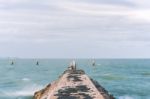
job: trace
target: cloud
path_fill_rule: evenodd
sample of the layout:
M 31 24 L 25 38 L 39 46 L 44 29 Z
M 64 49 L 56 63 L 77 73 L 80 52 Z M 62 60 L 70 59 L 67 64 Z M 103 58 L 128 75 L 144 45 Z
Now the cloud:
M 49 50 L 53 52 L 57 49 L 57 53 L 61 48 L 60 54 L 64 56 L 64 53 L 69 53 L 68 56 L 69 58 L 69 54 L 74 53 L 75 56 L 77 53 L 83 54 L 81 52 L 85 51 L 84 56 L 91 56 L 87 53 L 102 51 L 99 53 L 103 54 L 107 48 L 106 52 L 111 54 L 114 49 L 120 50 L 118 46 L 122 47 L 122 52 L 124 48 L 130 50 L 137 48 L 142 46 L 149 49 L 148 45 L 150 36 L 149 34 L 150 30 L 149 28 L 150 22 L 149 8 L 145 8 L 146 1 L 141 5 L 139 0 L 137 2 L 134 0 L 122 0 L 124 1 L 116 0 L 115 1 L 109 0 L 82 0 L 84 1 L 78 0 L 65 0 L 61 1 L 55 0 L 43 0 L 45 1 L 37 0 L 22 0 L 24 1 L 18 0 L 10 0 L 10 2 L 2 0 L 0 0 L 0 8 L 0 47 L 6 48 L 2 51 L 5 52 L 6 49 L 12 48 L 12 46 L 16 46 L 13 51 L 17 53 L 17 48 L 21 46 L 20 51 L 25 51 L 22 49 L 31 48 L 34 50 L 39 49 L 44 51 L 43 48 Z
M 129 17 L 129 19 L 133 20 L 135 22 L 150 22 L 150 12 L 149 14 L 150 10 L 150 9 L 138 9 L 140 10 L 135 10 L 132 12 L 131 13 L 128 17 Z
M 149 5 L 150 1 L 148 0 L 141 0 L 143 1 L 139 0 L 128 0 L 128 2 L 132 3 L 132 4 L 136 6 L 134 7 L 143 8 L 149 8 Z
M 68 2 L 60 2 L 58 5 L 62 8 L 66 9 L 67 10 L 76 11 L 74 12 L 84 13 L 82 14 L 86 13 L 90 15 L 126 15 L 126 12 L 128 10 L 129 10 L 131 9 L 125 6 L 116 5 L 118 6 L 110 4 L 95 4 L 89 3 L 83 2 L 85 3 L 77 2 L 70 2 L 66 1 Z M 121 12 L 124 11 L 125 11 L 125 12 Z
M 133 19 L 136 23 L 136 21 L 139 22 L 143 21 L 147 22 L 145 21 L 150 21 L 150 16 L 148 12 L 150 12 L 150 9 L 145 9 L 141 8 L 144 6 L 141 6 L 142 4 L 140 6 L 140 1 L 133 1 L 129 1 L 130 3 L 139 6 L 137 7 L 133 7 L 125 5 L 120 5 L 108 4 L 104 4 L 96 3 L 98 4 L 93 3 L 72 1 L 73 2 L 67 1 L 63 1 L 59 3 L 58 2 L 59 7 L 64 8 L 64 9 L 78 13 L 82 15 L 87 14 L 87 15 L 100 16 L 112 16 L 112 15 L 116 16 L 120 16 L 128 18 L 131 22 Z M 145 0 L 144 4 L 143 2 L 143 5 L 147 3 L 146 0 Z

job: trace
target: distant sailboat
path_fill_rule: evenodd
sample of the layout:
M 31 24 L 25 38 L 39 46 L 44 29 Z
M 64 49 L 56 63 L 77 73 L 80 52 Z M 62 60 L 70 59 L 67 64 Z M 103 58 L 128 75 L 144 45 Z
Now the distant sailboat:
M 39 65 L 39 62 L 37 60 L 36 65 Z
M 14 62 L 12 60 L 11 65 L 14 65 Z
M 95 66 L 96 65 L 95 60 L 92 60 L 92 66 Z

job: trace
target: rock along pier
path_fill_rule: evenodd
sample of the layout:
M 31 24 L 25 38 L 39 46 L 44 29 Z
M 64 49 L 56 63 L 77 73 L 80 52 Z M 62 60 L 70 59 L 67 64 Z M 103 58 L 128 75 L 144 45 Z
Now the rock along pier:
M 88 77 L 83 70 L 77 70 L 76 67 L 75 61 L 73 61 L 69 66 L 67 70 L 59 77 L 59 79 L 49 84 L 43 89 L 39 91 L 35 92 L 34 97 L 32 98 L 37 99 L 116 99 L 111 95 L 96 81 Z

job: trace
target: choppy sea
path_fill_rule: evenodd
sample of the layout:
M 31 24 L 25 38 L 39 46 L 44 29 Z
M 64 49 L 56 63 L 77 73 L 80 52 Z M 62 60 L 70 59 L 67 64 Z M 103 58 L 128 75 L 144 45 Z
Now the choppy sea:
M 89 76 L 96 80 L 105 88 L 118 99 L 150 99 L 150 59 L 96 59 L 96 65 L 94 66 L 91 65 L 92 63 L 90 59 L 78 59 L 76 60 L 77 64 L 77 67 L 84 70 Z M 71 59 L 0 59 L 0 99 L 32 99 L 34 92 L 42 88 L 54 80 L 55 80 L 60 76 L 67 67 Z M 12 66 L 11 63 L 13 60 L 14 64 Z M 37 60 L 39 63 L 39 65 L 36 65 Z

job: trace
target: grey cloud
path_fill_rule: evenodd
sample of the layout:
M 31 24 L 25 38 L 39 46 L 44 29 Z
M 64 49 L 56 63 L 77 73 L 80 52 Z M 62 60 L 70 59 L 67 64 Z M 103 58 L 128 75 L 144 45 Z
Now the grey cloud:
M 6 6 L 0 6 L 0 46 L 3 50 L 0 49 L 1 52 L 11 54 L 7 49 L 12 48 L 14 55 L 18 55 L 17 52 L 21 50 L 20 54 L 25 51 L 26 48 L 30 48 L 32 49 L 27 51 L 31 53 L 36 50 L 35 55 L 39 52 L 48 52 L 54 56 L 53 52 L 59 52 L 60 56 L 55 55 L 58 57 L 62 57 L 66 54 L 67 57 L 79 56 L 82 57 L 82 55 L 85 57 L 95 56 L 98 57 L 96 52 L 99 52 L 101 56 L 105 56 L 104 53 L 109 53 L 108 57 L 113 57 L 115 50 L 119 51 L 120 47 L 122 51 L 116 53 L 118 56 L 125 51 L 133 50 L 131 52 L 137 48 L 143 46 L 145 48 L 150 49 L 148 45 L 150 41 L 149 29 L 150 23 L 145 21 L 139 22 L 138 19 L 134 21 L 129 19 L 130 16 L 122 14 L 128 12 L 122 12 L 130 9 L 135 10 L 131 5 L 136 3 L 129 0 L 120 1 L 118 0 L 112 1 L 108 0 L 104 1 L 93 0 L 95 1 L 90 0 L 86 1 L 84 0 L 80 6 L 82 11 L 82 7 L 85 3 L 90 5 L 85 7 L 92 7 L 88 9 L 94 12 L 93 8 L 96 9 L 96 14 L 92 15 L 91 13 L 87 13 L 70 10 L 62 7 L 59 3 L 64 1 L 50 0 L 40 1 L 32 0 L 34 1 L 28 0 L 21 1 L 19 0 L 14 0 L 14 2 L 2 2 L 0 3 Z M 76 0 L 78 1 L 72 0 L 71 1 L 63 0 L 66 2 L 71 2 L 73 5 L 74 1 L 76 7 L 82 1 Z M 102 9 L 106 9 L 106 13 L 99 13 Z M 103 8 L 98 7 L 104 4 L 109 4 Z M 48 57 L 47 54 L 39 54 L 43 57 Z M 114 9 L 110 11 L 109 5 Z M 18 49 L 17 45 L 23 47 Z M 146 58 L 146 53 L 142 56 Z M 120 7 L 125 10 L 119 10 Z M 116 13 L 117 10 L 117 14 L 111 14 L 114 12 Z M 121 55 L 126 57 L 126 54 Z M 95 3 L 97 7 L 94 7 Z M 139 51 L 135 52 L 139 54 Z M 30 56 L 25 56 L 26 57 L 32 57 Z M 89 10 L 83 8 L 87 11 Z M 11 46 L 16 46 L 14 48 Z M 97 15 L 97 12 L 100 14 Z M 90 4 L 91 2 L 92 6 Z

